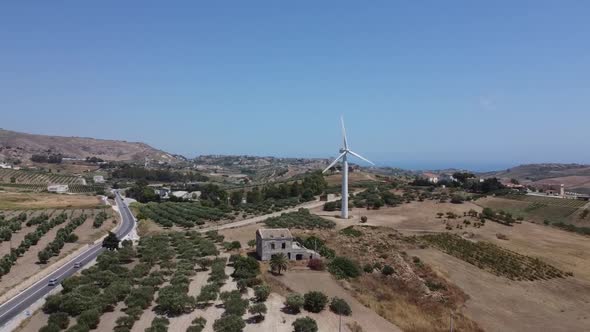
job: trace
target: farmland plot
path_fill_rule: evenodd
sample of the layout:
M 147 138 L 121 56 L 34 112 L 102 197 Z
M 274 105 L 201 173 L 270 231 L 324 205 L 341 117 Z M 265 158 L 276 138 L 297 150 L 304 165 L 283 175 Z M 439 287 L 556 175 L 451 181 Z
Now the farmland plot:
M 98 228 L 93 227 L 94 215 L 98 215 L 104 209 L 90 210 L 75 210 L 52 209 L 48 210 L 39 210 L 30 213 L 24 212 L 19 212 L 15 215 L 12 211 L 2 211 L 0 215 L 12 215 L 13 219 L 25 215 L 26 219 L 20 223 L 21 228 L 13 233 L 10 241 L 0 241 L 0 270 L 1 274 L 0 285 L 0 294 L 4 293 L 57 261 L 63 257 L 87 244 L 92 242 L 116 225 L 110 221 L 114 218 L 112 212 L 106 212 L 109 220 Z
M 218 209 L 209 207 L 205 207 L 195 203 L 172 203 L 174 202 L 158 203 L 152 202 L 140 205 L 138 219 L 142 219 L 146 218 L 150 219 L 164 227 L 170 227 L 175 226 L 190 228 L 199 225 L 203 225 L 207 221 L 218 221 L 222 219 L 231 217 L 224 212 Z

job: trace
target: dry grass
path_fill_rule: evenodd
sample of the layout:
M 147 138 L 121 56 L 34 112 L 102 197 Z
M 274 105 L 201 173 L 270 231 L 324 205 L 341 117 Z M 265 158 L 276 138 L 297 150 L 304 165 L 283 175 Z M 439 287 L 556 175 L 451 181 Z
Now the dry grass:
M 373 174 L 366 173 L 362 172 L 353 172 L 349 174 L 349 185 L 352 185 L 358 182 L 377 181 L 377 180 Z M 329 186 L 337 186 L 341 185 L 342 181 L 342 174 L 334 174 L 326 177 L 326 180 Z
M 137 232 L 140 237 L 149 236 L 161 233 L 167 231 L 161 227 L 154 222 L 150 220 L 140 220 L 138 223 L 137 228 Z
M 560 269 L 573 272 L 574 277 L 529 282 L 513 281 L 491 274 L 465 262 L 434 249 L 405 249 L 409 254 L 418 256 L 451 284 L 459 286 L 469 297 L 459 311 L 473 320 L 486 331 L 585 331 L 590 324 L 590 304 L 588 300 L 590 292 L 590 244 L 588 237 L 525 221 L 511 227 L 488 221 L 484 226 L 477 228 L 471 226 L 460 229 L 445 230 L 444 220 L 436 217 L 437 212 L 445 213 L 451 211 L 462 216 L 464 212 L 470 209 L 481 211 L 481 207 L 469 202 L 454 204 L 426 201 L 404 204 L 395 208 L 383 208 L 379 210 L 363 210 L 353 211 L 354 215 L 366 214 L 369 218 L 367 224 L 396 229 L 405 235 L 421 235 L 427 233 L 449 232 L 461 235 L 468 232 L 472 241 L 487 241 L 521 254 L 538 258 Z M 395 302 L 381 299 L 386 293 L 379 288 L 385 286 L 378 282 L 373 285 L 368 282 L 366 287 L 376 287 L 374 294 L 359 292 L 359 298 L 365 298 L 362 302 L 386 314 L 391 311 L 394 320 L 396 315 L 405 316 L 410 325 L 395 321 L 402 328 L 413 327 L 419 330 L 425 321 L 415 316 L 416 306 L 400 301 L 400 309 L 395 309 Z M 518 207 L 525 206 L 530 203 L 489 197 L 481 202 L 493 199 L 498 205 L 493 208 L 508 210 L 511 206 Z M 433 323 L 448 327 L 450 310 L 443 312 L 434 311 L 432 315 L 442 315 Z M 355 239 L 349 239 L 345 243 L 335 238 L 336 245 L 347 246 Z M 394 251 L 386 248 L 381 252 L 390 254 Z M 505 235 L 509 240 L 500 239 L 497 234 Z M 462 223 L 462 218 L 454 219 L 453 223 Z M 348 226 L 349 222 L 334 220 L 342 224 Z M 319 215 L 325 213 L 319 209 L 315 209 Z M 394 292 L 396 297 L 402 297 L 401 293 Z
M 428 305 L 424 303 L 415 302 L 413 296 L 409 293 L 399 289 L 394 289 L 391 284 L 384 282 L 382 278 L 372 275 L 366 274 L 356 280 L 352 283 L 353 287 L 353 295 L 363 304 L 383 317 L 399 326 L 404 331 L 424 332 L 439 331 L 448 331 L 448 322 L 452 310 L 439 305 Z M 458 331 L 483 331 L 476 323 L 465 316 L 460 312 L 455 312 L 455 326 Z
M 0 192 L 0 210 L 5 209 L 22 210 L 58 208 L 66 208 L 87 209 L 96 208 L 102 204 L 101 200 L 96 196 L 84 195 L 63 195 L 44 193 L 10 192 Z
M 383 227 L 365 226 L 353 226 L 364 234 L 359 237 L 351 238 L 334 231 L 318 231 L 314 233 L 326 241 L 328 246 L 336 251 L 338 255 L 354 259 L 363 265 L 367 263 L 373 263 L 387 264 L 393 267 L 396 272 L 395 276 L 385 277 L 378 271 L 364 274 L 359 278 L 350 281 L 349 291 L 361 303 L 392 323 L 398 326 L 405 331 L 448 331 L 448 316 L 452 310 L 456 311 L 456 327 L 462 331 L 483 331 L 475 322 L 466 317 L 458 310 L 464 304 L 468 297 L 457 287 L 447 282 L 426 265 L 420 263 L 415 265 L 410 258 L 403 253 L 403 249 L 408 245 L 400 234 L 394 230 Z M 438 290 L 429 290 L 428 285 L 434 284 L 443 286 Z
M 541 197 L 527 196 L 519 200 L 497 197 L 487 197 L 478 200 L 474 203 L 482 207 L 488 207 L 497 210 L 502 210 L 511 214 L 515 217 L 521 216 L 526 220 L 541 223 L 547 220 L 554 222 L 561 222 L 578 224 L 576 216 L 578 211 L 582 211 L 578 208 L 584 205 L 584 202 L 573 200 L 567 200 L 556 198 L 547 198 Z

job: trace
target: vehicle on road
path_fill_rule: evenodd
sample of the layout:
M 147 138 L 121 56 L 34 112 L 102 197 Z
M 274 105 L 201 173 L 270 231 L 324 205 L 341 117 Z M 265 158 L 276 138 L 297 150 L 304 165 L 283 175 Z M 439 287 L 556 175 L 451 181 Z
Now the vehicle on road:
M 76 262 L 75 264 L 74 262 L 73 268 L 77 269 L 81 267 L 82 265 L 82 263 L 80 262 Z
M 48 285 L 49 286 L 54 286 L 58 284 L 58 280 L 55 278 L 53 278 L 49 280 Z

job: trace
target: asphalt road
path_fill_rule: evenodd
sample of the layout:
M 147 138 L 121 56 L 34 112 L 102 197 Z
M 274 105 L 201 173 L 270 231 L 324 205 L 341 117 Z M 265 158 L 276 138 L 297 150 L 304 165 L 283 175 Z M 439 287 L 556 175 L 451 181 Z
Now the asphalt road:
M 50 279 L 57 279 L 58 284 L 66 278 L 77 272 L 81 268 L 74 268 L 74 263 L 81 263 L 82 268 L 87 264 L 92 261 L 105 249 L 101 247 L 101 243 L 91 246 L 85 251 L 72 259 L 55 271 L 49 274 L 28 288 L 1 305 L 0 306 L 0 329 L 13 318 L 20 314 L 24 314 L 24 311 L 31 305 L 48 294 L 54 287 L 48 285 Z M 125 236 L 133 229 L 135 221 L 128 207 L 117 193 L 115 200 L 122 216 L 122 221 L 116 232 L 117 236 L 121 239 Z

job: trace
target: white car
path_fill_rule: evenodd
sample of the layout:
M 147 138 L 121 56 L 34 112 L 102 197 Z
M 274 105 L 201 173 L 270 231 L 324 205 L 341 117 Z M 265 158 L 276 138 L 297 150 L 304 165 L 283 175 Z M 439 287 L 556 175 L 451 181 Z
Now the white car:
M 48 285 L 49 286 L 54 286 L 58 284 L 58 280 L 55 278 L 53 278 L 49 280 Z

